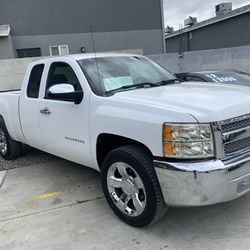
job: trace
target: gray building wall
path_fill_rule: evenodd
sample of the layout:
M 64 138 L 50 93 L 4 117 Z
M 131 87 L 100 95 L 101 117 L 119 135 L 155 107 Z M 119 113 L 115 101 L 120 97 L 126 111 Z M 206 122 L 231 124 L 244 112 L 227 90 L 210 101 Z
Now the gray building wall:
M 88 53 L 93 51 L 92 32 L 95 43 L 96 51 L 124 50 L 131 49 L 143 49 L 145 54 L 163 53 L 164 47 L 162 28 L 162 15 L 161 0 L 128 0 L 124 1 L 110 0 L 73 0 L 21 0 L 1 0 L 0 17 L 0 24 L 8 23 L 11 27 L 11 33 L 15 49 L 19 49 L 41 47 L 43 56 L 49 55 L 49 45 L 69 45 L 70 53 L 79 53 L 81 47 L 85 47 Z
M 166 53 L 172 53 L 176 52 L 181 53 L 187 51 L 204 50 L 222 48 L 227 48 L 248 45 L 250 44 L 250 37 L 249 33 L 250 25 L 250 12 L 249 12 L 221 21 L 193 30 L 189 32 L 185 32 L 179 35 L 172 37 L 166 39 Z
M 154 54 L 163 52 L 162 30 L 152 30 L 123 31 L 109 32 L 103 32 L 93 33 L 93 37 L 95 45 L 96 52 L 105 51 L 128 50 L 133 49 L 143 49 L 144 54 Z M 33 36 L 14 36 L 13 38 L 14 44 L 16 49 L 29 48 L 36 47 L 40 47 L 42 51 L 42 55 L 45 56 L 49 55 L 49 45 L 69 45 L 69 50 L 71 54 L 80 53 L 80 48 L 85 47 L 87 52 L 93 52 L 93 42 L 91 33 L 74 33 L 72 34 L 41 35 Z

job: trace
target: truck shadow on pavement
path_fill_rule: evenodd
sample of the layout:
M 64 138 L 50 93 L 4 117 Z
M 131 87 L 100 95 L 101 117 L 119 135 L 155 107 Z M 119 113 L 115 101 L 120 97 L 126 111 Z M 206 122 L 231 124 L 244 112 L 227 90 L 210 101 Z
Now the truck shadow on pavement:
M 167 214 L 157 223 L 144 230 L 149 230 L 156 235 L 169 236 L 178 235 L 181 237 L 192 239 L 198 238 L 200 239 L 204 238 L 215 239 L 248 239 L 250 243 L 250 227 L 249 223 L 250 219 L 250 195 L 248 194 L 236 200 L 226 203 L 202 207 L 176 208 L 170 208 Z

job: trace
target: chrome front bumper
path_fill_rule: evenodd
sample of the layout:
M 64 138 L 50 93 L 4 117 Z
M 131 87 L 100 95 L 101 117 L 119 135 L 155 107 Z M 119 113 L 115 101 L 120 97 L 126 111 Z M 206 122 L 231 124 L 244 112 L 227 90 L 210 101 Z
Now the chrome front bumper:
M 225 202 L 235 199 L 249 192 L 250 190 L 250 156 L 249 158 L 226 165 L 220 160 L 215 160 L 189 163 L 177 162 L 170 162 L 155 160 L 154 165 L 166 204 L 170 206 L 202 206 Z

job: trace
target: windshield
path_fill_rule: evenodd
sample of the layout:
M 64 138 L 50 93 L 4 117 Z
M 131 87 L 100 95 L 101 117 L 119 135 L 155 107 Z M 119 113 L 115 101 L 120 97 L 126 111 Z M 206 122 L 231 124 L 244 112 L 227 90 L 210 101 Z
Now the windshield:
M 235 84 L 239 85 L 248 86 L 250 87 L 250 75 L 242 72 L 233 71 L 230 71 L 226 72 L 215 72 L 207 74 L 206 73 L 206 77 L 208 77 L 210 81 L 220 83 L 231 84 Z
M 158 86 L 157 83 L 165 82 L 177 79 L 169 72 L 160 66 L 144 57 L 134 56 L 122 56 L 118 57 L 106 57 L 85 59 L 78 61 L 87 78 L 88 79 L 92 89 L 96 94 L 100 95 L 104 95 L 108 93 L 114 93 L 119 91 L 123 91 L 135 88 L 144 84 L 148 84 L 147 88 L 148 87 Z

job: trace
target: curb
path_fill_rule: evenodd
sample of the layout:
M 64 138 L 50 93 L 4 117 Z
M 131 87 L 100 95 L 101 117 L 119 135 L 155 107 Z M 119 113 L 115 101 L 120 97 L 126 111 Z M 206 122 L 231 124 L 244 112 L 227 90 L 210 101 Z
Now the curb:
M 0 171 L 0 189 L 2 186 L 7 173 L 7 171 Z

